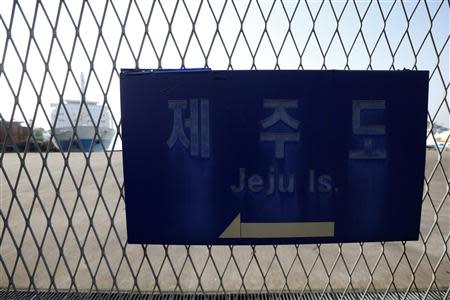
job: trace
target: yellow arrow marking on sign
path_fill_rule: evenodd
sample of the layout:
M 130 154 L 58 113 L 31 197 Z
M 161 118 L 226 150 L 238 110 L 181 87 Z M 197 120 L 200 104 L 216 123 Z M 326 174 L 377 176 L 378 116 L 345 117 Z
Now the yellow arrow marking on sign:
M 277 223 L 241 223 L 240 214 L 238 214 L 218 238 L 296 238 L 319 237 L 334 237 L 334 230 L 335 222 L 299 222 Z

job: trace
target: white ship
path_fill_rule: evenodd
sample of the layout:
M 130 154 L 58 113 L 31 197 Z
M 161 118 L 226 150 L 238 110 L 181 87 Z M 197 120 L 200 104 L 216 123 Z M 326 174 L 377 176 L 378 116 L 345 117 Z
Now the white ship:
M 82 100 L 64 100 L 64 106 L 57 103 L 51 104 L 52 112 L 51 118 L 55 128 L 55 137 L 52 143 L 62 151 L 91 151 L 97 151 L 108 150 L 115 133 L 112 124 L 110 112 L 106 106 L 102 109 L 102 105 L 94 101 L 85 101 L 82 106 Z M 76 128 L 76 136 L 73 130 L 79 114 L 79 118 Z M 82 75 L 81 82 L 82 88 L 84 91 L 84 79 Z M 98 134 L 96 134 L 96 128 L 98 124 Z

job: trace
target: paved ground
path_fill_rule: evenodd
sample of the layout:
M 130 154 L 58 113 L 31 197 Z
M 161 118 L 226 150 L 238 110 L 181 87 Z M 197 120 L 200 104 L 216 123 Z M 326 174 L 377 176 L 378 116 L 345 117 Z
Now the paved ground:
M 448 193 L 448 179 L 443 176 L 443 169 L 450 176 L 450 152 L 446 152 L 437 166 L 428 188 L 428 194 L 423 205 L 421 231 L 426 242 L 393 242 L 382 245 L 378 243 L 333 245 L 278 246 L 236 247 L 172 246 L 168 247 L 131 245 L 124 247 L 126 236 L 124 204 L 118 186 L 122 184 L 122 167 L 121 152 L 116 152 L 111 157 L 112 170 L 108 165 L 108 161 L 103 153 L 93 153 L 89 163 L 93 172 L 86 168 L 86 162 L 82 153 L 72 153 L 66 162 L 59 153 L 51 153 L 46 160 L 47 168 L 43 168 L 42 158 L 37 153 L 28 153 L 24 162 L 29 173 L 20 168 L 21 164 L 16 154 L 6 154 L 2 162 L 8 178 L 0 171 L 0 188 L 1 211 L 8 224 L 5 231 L 4 223 L 0 223 L 1 236 L 0 288 L 8 286 L 9 282 L 5 267 L 9 274 L 13 273 L 13 282 L 16 288 L 27 288 L 33 285 L 37 288 L 47 289 L 53 284 L 60 289 L 73 289 L 71 276 L 75 278 L 76 288 L 83 290 L 94 288 L 102 289 L 151 290 L 215 291 L 224 289 L 229 292 L 245 289 L 250 291 L 281 290 L 323 289 L 329 284 L 328 289 L 360 289 L 415 288 L 439 287 L 448 288 L 450 280 L 449 244 L 450 226 L 450 197 Z M 427 151 L 426 177 L 430 176 L 439 159 L 437 151 Z M 16 196 L 12 197 L 10 185 L 16 186 Z M 31 231 L 27 226 L 25 215 L 29 220 Z M 45 215 L 51 216 L 48 223 Z M 72 223 L 67 221 L 71 215 Z M 70 166 L 70 171 L 63 166 Z

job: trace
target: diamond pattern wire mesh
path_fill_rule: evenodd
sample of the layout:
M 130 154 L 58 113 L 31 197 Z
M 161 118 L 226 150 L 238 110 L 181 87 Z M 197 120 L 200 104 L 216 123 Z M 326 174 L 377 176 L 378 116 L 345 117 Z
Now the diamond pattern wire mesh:
M 214 69 L 419 69 L 430 70 L 429 138 L 437 145 L 434 123 L 450 120 L 448 93 L 450 82 L 449 57 L 449 30 L 450 1 L 246 1 L 242 0 L 120 1 L 10 1 L 0 3 L 0 126 L 12 143 L 12 153 L 6 153 L 7 141 L 2 142 L 0 156 L 1 209 L 0 214 L 0 289 L 15 292 L 19 290 L 155 294 L 168 293 L 198 294 L 221 293 L 301 293 L 317 292 L 321 295 L 331 292 L 340 298 L 355 291 L 368 295 L 376 291 L 380 299 L 392 292 L 400 299 L 420 290 L 423 299 L 436 290 L 442 299 L 449 297 L 450 269 L 450 194 L 449 190 L 450 152 L 441 147 L 428 151 L 420 241 L 415 242 L 266 246 L 204 246 L 126 245 L 123 179 L 121 155 L 121 144 L 118 76 L 121 68 L 161 68 L 210 67 Z M 48 102 L 58 102 L 57 111 L 67 111 L 64 99 L 82 99 L 77 117 L 68 121 L 75 129 L 85 108 L 100 140 L 101 152 L 50 152 L 50 145 L 57 140 Z M 41 126 L 50 129 L 50 140 L 31 151 L 38 140 L 30 130 L 20 150 L 12 135 L 11 120 L 21 120 L 31 130 Z M 90 112 L 86 102 L 95 99 L 101 102 L 102 113 L 110 110 L 115 135 L 109 148 L 98 131 L 100 119 Z M 85 89 L 77 78 L 81 72 L 87 73 Z M 73 144 L 79 137 L 75 130 L 70 138 Z

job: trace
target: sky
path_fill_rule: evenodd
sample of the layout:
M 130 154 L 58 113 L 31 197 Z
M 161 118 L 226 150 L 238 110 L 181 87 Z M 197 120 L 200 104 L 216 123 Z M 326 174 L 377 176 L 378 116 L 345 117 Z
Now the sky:
M 34 120 L 34 126 L 48 128 L 51 114 L 50 103 L 57 103 L 62 99 L 80 99 L 80 74 L 84 72 L 86 79 L 86 100 L 107 102 L 117 125 L 120 119 L 119 73 L 121 68 L 152 68 L 209 67 L 215 70 L 234 69 L 338 69 L 367 70 L 414 69 L 430 71 L 429 112 L 435 123 L 450 127 L 450 114 L 445 99 L 450 79 L 450 9 L 448 1 L 396 1 L 335 1 L 331 3 L 320 1 L 249 1 L 245 0 L 225 1 L 175 0 L 155 2 L 148 1 L 74 0 L 63 2 L 54 0 L 24 1 L 2 0 L 0 6 L 0 114 L 7 120 Z M 14 104 L 17 99 L 23 113 Z

